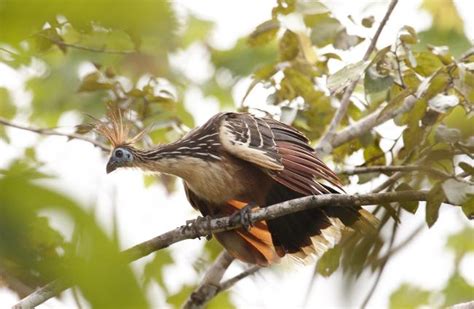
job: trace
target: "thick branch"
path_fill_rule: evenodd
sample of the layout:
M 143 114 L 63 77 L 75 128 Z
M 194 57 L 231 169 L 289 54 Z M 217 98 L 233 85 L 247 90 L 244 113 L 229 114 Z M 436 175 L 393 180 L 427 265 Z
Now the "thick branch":
M 321 139 L 316 149 L 320 153 L 329 153 L 332 148 L 331 146 L 337 127 L 342 120 L 346 113 L 350 102 L 350 99 L 361 76 L 358 77 L 358 78 L 352 81 L 346 89 L 341 100 L 340 105 L 335 114 L 329 125 L 328 129 L 326 133 Z M 391 0 L 389 6 L 385 15 L 376 31 L 366 52 L 363 58 L 363 61 L 367 61 L 374 50 L 378 39 L 389 18 L 399 0 Z
M 17 124 L 15 124 L 4 118 L 0 118 L 0 124 L 11 127 L 32 132 L 37 133 L 43 135 L 58 136 L 62 136 L 67 137 L 71 139 L 76 139 L 88 142 L 100 148 L 105 151 L 109 151 L 110 149 L 108 146 L 97 141 L 79 134 L 71 133 L 65 133 L 56 131 L 51 129 L 43 128 L 35 128 Z
M 309 196 L 296 199 L 254 210 L 249 217 L 250 222 L 254 223 L 258 221 L 274 219 L 292 213 L 312 208 L 323 207 L 348 207 L 380 204 L 394 202 L 417 201 L 426 201 L 428 195 L 428 191 L 425 190 L 421 191 L 407 191 L 365 194 L 359 195 L 329 194 L 314 196 Z M 201 219 L 192 220 L 190 224 L 176 228 L 163 234 L 128 249 L 122 252 L 130 262 L 139 259 L 156 251 L 167 247 L 177 242 L 187 239 L 191 239 L 206 236 L 212 233 L 235 229 L 242 226 L 241 220 L 235 220 L 235 217 L 231 216 L 207 220 Z M 68 285 L 61 285 L 60 281 L 54 281 L 20 301 L 15 308 L 31 308 L 38 305 L 57 294 L 68 287 Z

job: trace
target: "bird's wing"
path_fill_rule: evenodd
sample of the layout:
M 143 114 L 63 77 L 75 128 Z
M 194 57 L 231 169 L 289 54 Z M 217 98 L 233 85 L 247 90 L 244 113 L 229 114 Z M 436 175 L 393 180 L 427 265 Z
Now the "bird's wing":
M 341 183 L 335 173 L 319 159 L 313 149 L 308 143 L 308 139 L 300 132 L 288 125 L 269 118 L 258 118 L 250 114 L 240 113 L 230 113 L 225 114 L 220 126 L 219 136 L 224 149 L 236 157 L 255 164 L 264 169 L 274 180 L 295 191 L 306 195 L 332 193 L 342 193 Z
M 267 122 L 261 118 L 254 117 L 253 115 L 245 113 L 226 113 L 221 120 L 219 130 L 219 135 L 221 143 L 225 150 L 237 157 L 246 161 L 250 162 L 267 169 L 277 171 L 284 169 L 275 141 L 275 136 Z

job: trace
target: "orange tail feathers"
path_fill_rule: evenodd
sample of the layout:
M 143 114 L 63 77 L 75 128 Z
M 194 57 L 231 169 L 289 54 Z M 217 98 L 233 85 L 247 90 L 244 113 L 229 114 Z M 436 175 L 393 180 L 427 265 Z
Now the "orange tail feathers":
M 215 234 L 216 239 L 227 249 L 230 254 L 236 258 L 245 262 L 266 266 L 278 261 L 279 257 L 275 251 L 272 240 L 272 237 L 268 229 L 266 222 L 257 222 L 248 230 L 241 228 L 231 231 L 223 232 Z M 248 203 L 231 199 L 225 206 L 227 207 L 221 212 L 226 215 L 230 215 L 244 208 Z

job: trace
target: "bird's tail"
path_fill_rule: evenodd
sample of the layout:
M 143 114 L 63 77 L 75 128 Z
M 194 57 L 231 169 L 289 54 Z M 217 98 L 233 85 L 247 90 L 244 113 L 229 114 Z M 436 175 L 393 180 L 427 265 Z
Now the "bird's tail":
M 286 254 L 290 254 L 303 262 L 308 262 L 319 256 L 355 232 L 364 235 L 376 233 L 378 223 L 378 219 L 369 212 L 359 207 L 325 207 L 309 209 L 304 211 L 294 213 L 268 221 L 268 228 L 272 236 L 273 244 L 277 253 L 280 257 Z M 269 205 L 277 203 L 281 201 L 293 199 L 304 196 L 287 188 L 278 188 L 278 195 L 273 195 L 275 200 L 269 202 Z

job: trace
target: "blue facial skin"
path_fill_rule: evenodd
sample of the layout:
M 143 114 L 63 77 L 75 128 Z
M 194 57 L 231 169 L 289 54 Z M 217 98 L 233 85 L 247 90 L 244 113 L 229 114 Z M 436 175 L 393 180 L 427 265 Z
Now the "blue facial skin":
M 114 149 L 110 157 L 106 167 L 106 172 L 109 173 L 113 172 L 116 168 L 123 167 L 131 165 L 130 164 L 133 160 L 133 156 L 130 150 L 127 149 L 122 147 L 117 147 L 119 148 Z

